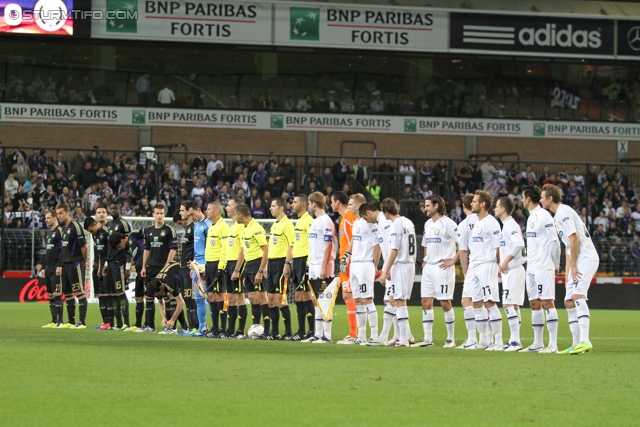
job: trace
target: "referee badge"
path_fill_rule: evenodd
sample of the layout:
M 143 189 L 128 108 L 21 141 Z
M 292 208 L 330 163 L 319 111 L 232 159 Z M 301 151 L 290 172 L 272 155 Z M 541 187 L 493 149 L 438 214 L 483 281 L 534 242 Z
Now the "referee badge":
M 215 239 L 211 239 L 213 240 L 210 240 L 209 244 L 211 245 L 209 246 L 214 246 L 215 244 Z

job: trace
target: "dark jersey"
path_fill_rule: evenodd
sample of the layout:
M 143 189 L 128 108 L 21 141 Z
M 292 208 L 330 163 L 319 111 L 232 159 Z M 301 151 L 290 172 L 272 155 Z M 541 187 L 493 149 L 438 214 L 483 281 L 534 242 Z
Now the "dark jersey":
M 70 222 L 68 226 L 62 226 L 62 249 L 60 255 L 60 265 L 63 263 L 71 263 L 81 261 L 84 259 L 82 255 L 81 248 L 85 246 L 86 242 L 83 228 L 74 220 Z
M 176 230 L 165 224 L 161 228 L 157 228 L 154 226 L 149 227 L 144 230 L 144 249 L 150 252 L 147 262 L 149 266 L 164 267 L 167 262 L 168 256 L 170 251 L 178 248 Z
M 94 265 L 99 266 L 103 266 L 105 261 L 107 260 L 107 251 L 110 246 L 108 243 L 108 232 L 103 225 L 96 233 L 93 237 L 94 243 Z
M 129 236 L 127 247 L 127 253 L 132 259 L 137 272 L 139 273 L 142 269 L 143 253 L 144 249 L 143 236 L 143 231 L 134 231 Z
M 58 225 L 53 229 L 49 229 L 46 234 L 45 238 L 46 238 L 45 266 L 45 271 L 49 271 L 54 270 L 60 265 L 59 260 L 60 252 L 62 248 L 61 238 L 62 234 L 62 228 Z
M 110 221 L 104 226 L 109 236 L 115 232 L 121 233 L 125 236 L 129 236 L 131 229 L 129 225 L 125 220 L 120 217 L 116 220 Z M 126 262 L 126 250 L 120 250 L 113 248 L 108 244 L 108 252 L 106 256 L 106 260 L 110 262 L 116 262 L 122 265 Z
M 194 258 L 194 223 L 192 222 L 185 227 L 185 233 L 183 238 L 181 254 L 181 264 L 184 268 L 188 266 L 188 261 L 192 261 Z
M 168 264 L 156 275 L 156 279 L 160 281 L 167 292 L 175 297 L 179 295 L 181 291 L 181 268 L 179 262 L 173 262 Z

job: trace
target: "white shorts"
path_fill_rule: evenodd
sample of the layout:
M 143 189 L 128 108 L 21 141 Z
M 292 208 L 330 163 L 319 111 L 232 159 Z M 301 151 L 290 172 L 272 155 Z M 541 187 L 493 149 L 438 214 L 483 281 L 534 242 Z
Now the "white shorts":
M 555 300 L 555 271 L 552 269 L 547 270 L 527 271 L 526 274 L 526 288 L 529 300 L 529 301 L 538 299 L 543 300 Z
M 526 275 L 524 267 L 521 265 L 511 269 L 510 268 L 506 274 L 502 274 L 503 294 L 502 305 L 513 305 L 522 306 L 524 302 L 525 285 Z
M 471 298 L 473 302 L 485 301 L 484 302 L 490 301 L 499 302 L 498 271 L 498 267 L 497 262 L 489 262 L 475 266 L 469 267 L 464 283 L 463 288 L 462 298 Z
M 320 279 L 321 275 L 322 265 L 316 265 L 310 264 L 309 267 L 309 279 L 313 280 L 316 279 Z
M 421 287 L 421 298 L 435 298 L 438 300 L 452 300 L 454 292 L 455 282 L 455 268 L 454 266 L 444 269 L 440 268 L 438 264 L 425 264 L 422 272 Z
M 572 300 L 573 295 L 582 295 L 586 298 L 592 280 L 599 266 L 599 261 L 579 261 L 577 266 L 580 273 L 581 273 L 581 277 L 578 281 L 574 281 L 570 276 L 570 272 L 567 271 L 566 287 L 565 300 Z
M 393 291 L 395 290 L 395 285 L 390 281 L 392 280 L 387 280 L 385 284 L 384 298 L 383 300 L 385 303 L 388 302 L 393 295 Z
M 365 262 L 351 263 L 349 280 L 352 288 L 353 298 L 373 298 L 374 294 L 375 268 L 374 263 Z
M 392 267 L 391 274 L 391 289 L 390 293 L 394 300 L 409 300 L 411 296 L 413 286 L 415 277 L 415 268 L 414 264 L 404 263 L 396 264 Z

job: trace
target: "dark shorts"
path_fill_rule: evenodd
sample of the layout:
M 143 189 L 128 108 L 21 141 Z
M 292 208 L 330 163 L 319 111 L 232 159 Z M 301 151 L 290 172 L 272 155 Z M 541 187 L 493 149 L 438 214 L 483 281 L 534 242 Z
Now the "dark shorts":
M 135 296 L 136 298 L 140 298 L 144 297 L 145 287 L 144 282 L 144 278 L 139 274 L 137 274 L 135 280 Z
M 98 265 L 99 264 L 94 264 L 92 268 L 92 274 L 94 294 L 97 296 L 101 295 L 105 295 L 106 290 L 104 288 L 104 281 L 102 276 L 97 274 L 100 272 L 101 273 L 102 266 Z
M 266 289 L 268 293 L 275 294 L 281 294 L 285 292 L 285 278 L 283 272 L 286 260 L 285 258 L 278 258 L 276 259 L 269 259 L 268 264 L 268 277 L 265 279 L 266 283 Z
M 50 295 L 55 293 L 59 294 L 62 292 L 61 281 L 61 277 L 56 275 L 55 269 L 53 270 L 45 270 L 45 280 L 46 290 Z
M 256 284 L 255 281 L 255 277 L 259 269 L 260 269 L 261 259 L 257 259 L 245 263 L 243 271 L 243 279 L 245 290 L 248 292 L 265 292 L 266 290 L 264 280 L 264 278 L 262 283 Z
M 163 266 L 150 266 L 150 265 L 146 267 L 146 276 L 144 279 L 144 284 L 146 289 L 146 286 L 149 282 L 150 281 L 156 278 L 157 274 L 163 269 Z
M 242 288 L 241 283 L 242 276 L 240 276 L 239 280 L 232 281 L 231 277 L 237 265 L 237 261 L 236 260 L 232 261 L 227 261 L 226 270 L 226 278 L 225 278 L 227 293 L 232 294 L 240 294 L 244 292 Z
M 114 262 L 109 262 L 107 269 L 107 275 L 103 278 L 104 282 L 105 293 L 106 295 L 117 296 L 124 294 L 127 287 L 126 279 L 125 274 L 125 266 Z
M 192 283 L 191 268 L 182 266 L 180 271 L 181 271 L 182 288 L 181 292 L 184 299 L 193 299 L 193 288 Z
M 206 262 L 205 267 L 205 275 L 207 291 L 209 293 L 224 293 L 225 290 L 224 277 L 222 283 L 217 280 L 217 276 L 219 261 L 214 261 L 212 262 Z
M 306 292 L 310 291 L 310 289 L 306 272 L 307 268 L 307 257 L 302 257 L 298 258 L 294 258 L 292 262 L 291 273 L 289 277 L 289 289 Z
M 71 263 L 64 263 L 62 266 L 62 274 L 61 278 L 62 292 L 66 295 L 74 293 L 84 293 L 84 276 L 85 278 L 84 260 Z
M 309 281 L 316 296 L 317 297 L 320 293 L 324 291 L 329 284 L 333 281 L 333 277 L 331 277 L 324 280 L 320 279 L 310 279 Z

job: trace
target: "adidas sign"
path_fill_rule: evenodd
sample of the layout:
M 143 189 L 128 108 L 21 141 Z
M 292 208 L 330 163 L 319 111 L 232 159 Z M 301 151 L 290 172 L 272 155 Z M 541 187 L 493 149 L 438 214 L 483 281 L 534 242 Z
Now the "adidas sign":
M 548 46 L 571 47 L 596 49 L 601 47 L 602 43 L 600 29 L 590 31 L 582 30 L 573 31 L 573 27 L 570 23 L 564 28 L 557 28 L 556 24 L 548 24 L 543 28 L 536 29 L 534 28 L 524 28 L 519 31 L 518 35 L 518 39 L 521 44 L 527 46 Z

